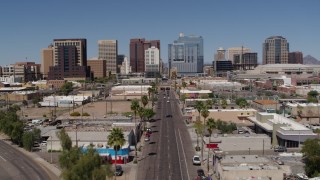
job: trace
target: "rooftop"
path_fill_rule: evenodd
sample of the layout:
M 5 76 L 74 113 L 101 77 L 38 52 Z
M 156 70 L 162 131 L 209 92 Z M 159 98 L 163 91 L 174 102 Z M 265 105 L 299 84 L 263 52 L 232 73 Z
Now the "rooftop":
M 264 105 L 268 105 L 279 104 L 275 101 L 271 100 L 255 100 L 254 102 L 258 104 Z

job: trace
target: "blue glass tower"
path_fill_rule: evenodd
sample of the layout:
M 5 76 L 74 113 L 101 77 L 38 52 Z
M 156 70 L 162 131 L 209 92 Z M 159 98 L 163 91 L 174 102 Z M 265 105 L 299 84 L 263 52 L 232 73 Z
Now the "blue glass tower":
M 175 40 L 173 44 L 169 44 L 168 47 L 168 53 L 169 69 L 176 68 L 179 75 L 191 75 L 204 72 L 203 71 L 203 63 L 204 59 L 203 54 L 203 38 L 200 36 L 193 36 L 195 35 L 186 36 L 182 33 L 180 33 L 178 40 Z

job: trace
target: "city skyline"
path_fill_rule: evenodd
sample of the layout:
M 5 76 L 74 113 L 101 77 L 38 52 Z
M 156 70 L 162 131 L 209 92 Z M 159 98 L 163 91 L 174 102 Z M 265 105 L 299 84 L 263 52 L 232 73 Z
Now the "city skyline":
M 142 1 L 134 2 L 128 1 L 106 2 L 93 1 L 76 4 L 72 1 L 64 2 L 62 8 L 59 0 L 52 2 L 37 1 L 33 3 L 27 2 L 4 2 L 0 8 L 1 26 L 0 61 L 2 66 L 16 62 L 27 61 L 33 61 L 41 64 L 41 49 L 46 48 L 55 39 L 87 38 L 88 58 L 98 57 L 98 49 L 97 44 L 98 40 L 118 40 L 118 54 L 124 54 L 129 57 L 129 47 L 130 39 L 138 38 L 153 39 L 159 39 L 161 43 L 161 57 L 167 64 L 168 60 L 168 44 L 172 43 L 181 32 L 187 35 L 195 35 L 202 36 L 204 40 L 204 63 L 211 63 L 214 58 L 214 54 L 219 47 L 227 48 L 244 46 L 258 53 L 258 62 L 262 64 L 262 45 L 265 39 L 271 36 L 282 36 L 287 39 L 290 44 L 290 52 L 300 51 L 305 55 L 311 55 L 320 60 L 320 49 L 317 43 L 320 39 L 320 26 L 318 22 L 320 15 L 317 9 L 320 4 L 317 0 L 306 1 L 296 0 L 284 0 L 280 2 L 275 0 L 264 2 L 257 2 L 252 0 L 244 1 L 225 1 L 199 2 L 177 1 L 173 2 L 167 1 L 153 5 Z

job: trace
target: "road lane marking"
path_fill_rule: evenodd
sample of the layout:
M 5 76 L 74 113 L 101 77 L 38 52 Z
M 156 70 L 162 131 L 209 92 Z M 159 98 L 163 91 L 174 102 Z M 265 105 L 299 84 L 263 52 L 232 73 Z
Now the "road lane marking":
M 190 180 L 190 177 L 187 164 L 186 159 L 185 153 L 184 149 L 182 145 L 182 141 L 180 131 L 178 128 L 178 132 L 180 140 L 181 146 L 182 148 L 185 161 L 186 171 L 187 169 L 188 180 Z
M 178 145 L 178 139 L 177 141 L 176 131 L 174 131 L 175 135 L 177 150 L 178 150 L 178 154 L 179 164 L 181 176 L 182 180 L 183 180 L 183 177 L 181 165 L 180 153 Z
M 0 155 L 0 158 L 4 161 L 6 162 L 7 160 Z

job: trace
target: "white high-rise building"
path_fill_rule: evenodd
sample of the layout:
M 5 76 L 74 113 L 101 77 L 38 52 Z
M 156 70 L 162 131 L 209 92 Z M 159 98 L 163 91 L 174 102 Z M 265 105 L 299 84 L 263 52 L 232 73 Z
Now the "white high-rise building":
M 112 74 L 116 74 L 117 64 L 116 64 L 118 53 L 118 45 L 117 40 L 99 40 L 98 43 L 99 52 L 99 56 L 98 59 L 102 60 L 106 60 L 106 74 L 108 75 L 110 71 L 111 73 Z
M 145 51 L 145 71 L 148 72 L 160 72 L 160 53 L 159 49 L 154 46 L 151 47 L 146 50 Z
M 130 74 L 131 72 L 131 66 L 130 65 L 127 57 L 124 57 L 124 59 L 120 68 L 120 74 Z
M 232 61 L 233 64 L 234 62 L 234 55 L 239 55 L 247 53 L 250 53 L 251 51 L 251 49 L 250 48 L 238 47 L 234 47 L 232 48 L 228 48 L 228 53 L 227 51 L 228 55 L 227 59 L 231 61 Z

